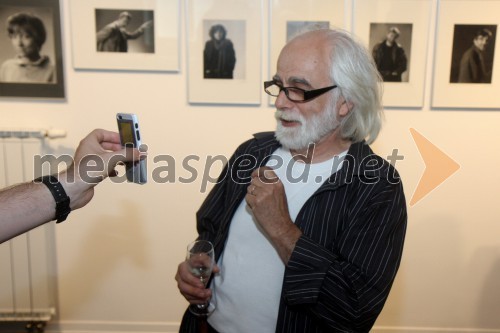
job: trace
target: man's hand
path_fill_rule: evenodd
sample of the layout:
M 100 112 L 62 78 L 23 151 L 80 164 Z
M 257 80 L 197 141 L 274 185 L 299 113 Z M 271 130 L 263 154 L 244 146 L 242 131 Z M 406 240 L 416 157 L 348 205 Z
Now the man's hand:
M 107 177 L 116 175 L 115 167 L 118 163 L 123 162 L 136 161 L 145 156 L 138 149 L 126 148 L 122 148 L 120 140 L 119 134 L 101 129 L 97 129 L 93 131 L 82 140 L 76 150 L 73 164 L 64 172 L 59 175 L 59 179 L 68 195 L 70 197 L 71 209 L 76 209 L 85 206 L 92 199 L 94 192 L 94 186 Z M 96 161 L 103 168 L 95 167 L 90 173 L 86 164 L 90 161 Z
M 251 209 L 256 220 L 275 245 L 281 257 L 286 265 L 296 242 L 300 237 L 302 233 L 294 224 L 290 216 L 288 209 L 288 204 L 283 184 L 272 169 L 268 167 L 262 167 L 253 171 L 251 175 L 252 179 L 247 189 L 246 201 Z
M 194 276 L 189 269 L 188 263 L 185 261 L 178 264 L 178 270 L 175 277 L 180 292 L 190 304 L 203 304 L 209 301 L 212 296 L 211 290 L 205 287 L 198 277 Z M 214 265 L 213 270 L 214 275 L 220 271 L 217 265 Z
M 144 30 L 149 28 L 153 25 L 153 21 L 151 20 L 145 22 L 140 26 L 139 30 L 144 31 Z

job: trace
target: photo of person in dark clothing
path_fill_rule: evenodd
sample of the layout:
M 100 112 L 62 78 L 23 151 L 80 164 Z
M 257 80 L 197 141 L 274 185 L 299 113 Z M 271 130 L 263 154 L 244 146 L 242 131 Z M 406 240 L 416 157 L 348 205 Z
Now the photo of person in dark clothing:
M 227 34 L 226 28 L 221 24 L 215 24 L 210 29 L 209 33 L 210 39 L 205 43 L 204 52 L 204 79 L 233 79 L 233 73 L 236 62 L 235 50 L 232 41 L 226 38 Z
M 495 45 L 496 25 L 476 25 L 478 24 L 468 25 L 461 24 L 454 26 L 453 39 L 451 68 L 450 73 L 450 83 L 475 83 L 490 84 L 492 80 L 493 62 Z
M 385 82 L 402 82 L 402 75 L 407 69 L 407 57 L 404 48 L 397 41 L 401 33 L 399 28 L 393 25 L 388 31 L 385 39 L 381 42 L 375 45 L 372 51 L 373 57 L 377 66 L 377 67 Z
M 118 15 L 114 17 L 113 21 L 102 26 L 102 22 L 109 18 L 110 15 L 116 15 L 117 10 L 110 10 L 96 9 L 96 50 L 99 52 L 137 52 L 154 53 L 153 22 L 152 18 L 153 16 L 153 11 L 135 11 L 137 15 L 133 15 L 132 11 L 121 11 Z M 136 40 L 142 37 L 145 39 L 141 44 L 147 44 L 137 46 L 133 49 L 129 47 L 129 41 Z M 139 26 L 137 22 L 141 22 Z M 134 17 L 136 22 L 134 24 Z M 146 19 L 145 22 L 141 20 Z
M 479 29 L 477 32 L 473 40 L 473 44 L 463 55 L 460 62 L 458 81 L 460 83 L 491 83 L 491 74 L 486 68 L 483 53 L 488 42 L 488 41 L 492 36 L 492 32 L 487 29 Z

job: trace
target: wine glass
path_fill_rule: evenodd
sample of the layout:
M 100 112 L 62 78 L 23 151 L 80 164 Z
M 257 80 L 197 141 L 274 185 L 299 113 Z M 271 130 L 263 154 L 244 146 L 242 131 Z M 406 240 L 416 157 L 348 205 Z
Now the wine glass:
M 206 286 L 211 275 L 215 260 L 214 255 L 214 249 L 211 242 L 203 240 L 198 240 L 188 244 L 187 251 L 186 261 L 192 274 L 200 279 L 201 282 Z M 210 301 L 203 304 L 193 304 L 189 306 L 190 312 L 197 316 L 207 316 L 211 314 L 215 308 L 214 305 L 210 306 Z

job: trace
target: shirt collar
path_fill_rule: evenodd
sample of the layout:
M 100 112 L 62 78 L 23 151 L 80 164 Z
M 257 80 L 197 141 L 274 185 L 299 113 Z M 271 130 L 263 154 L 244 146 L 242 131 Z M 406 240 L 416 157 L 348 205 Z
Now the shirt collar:
M 19 66 L 28 67 L 37 67 L 45 65 L 49 60 L 48 56 L 44 56 L 46 55 L 42 56 L 36 61 L 30 61 L 28 58 L 19 56 L 16 59 Z

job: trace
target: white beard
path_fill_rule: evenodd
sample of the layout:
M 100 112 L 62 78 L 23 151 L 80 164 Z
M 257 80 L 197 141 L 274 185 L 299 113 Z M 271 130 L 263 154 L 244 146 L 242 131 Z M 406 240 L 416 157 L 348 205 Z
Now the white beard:
M 294 150 L 299 150 L 306 149 L 312 143 L 316 143 L 325 136 L 337 129 L 340 123 L 337 119 L 335 109 L 327 108 L 318 114 L 314 114 L 308 119 L 298 112 L 276 110 L 275 117 L 277 120 L 277 126 L 275 136 L 284 148 Z M 282 126 L 281 119 L 300 122 L 300 126 L 289 127 Z

